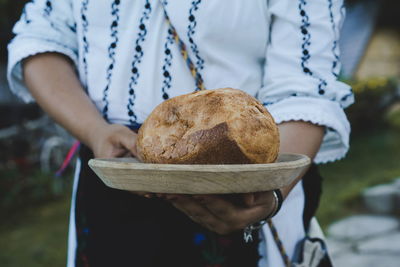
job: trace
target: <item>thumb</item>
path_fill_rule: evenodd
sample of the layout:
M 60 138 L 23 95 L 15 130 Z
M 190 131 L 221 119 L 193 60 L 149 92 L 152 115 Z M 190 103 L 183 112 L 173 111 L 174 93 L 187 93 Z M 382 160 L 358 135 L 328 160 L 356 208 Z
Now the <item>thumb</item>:
M 246 193 L 242 195 L 243 197 L 243 203 L 246 205 L 244 206 L 250 207 L 254 206 L 255 198 L 254 193 Z
M 247 193 L 243 195 L 243 201 L 248 207 L 252 207 L 261 205 L 265 205 L 266 203 L 270 203 L 272 198 L 272 192 L 270 191 L 265 191 L 263 192 Z

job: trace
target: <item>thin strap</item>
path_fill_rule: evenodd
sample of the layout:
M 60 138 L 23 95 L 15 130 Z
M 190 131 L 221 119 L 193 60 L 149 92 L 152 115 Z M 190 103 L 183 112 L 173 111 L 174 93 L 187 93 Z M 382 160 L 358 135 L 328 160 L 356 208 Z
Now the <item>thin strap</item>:
M 166 20 L 172 33 L 173 37 L 175 41 L 178 45 L 181 53 L 188 66 L 190 71 L 192 75 L 195 79 L 197 90 L 205 90 L 204 83 L 202 78 L 200 74 L 190 58 L 187 51 L 186 46 L 180 38 L 175 28 L 172 24 L 166 11 L 164 1 L 160 0 L 160 2 L 163 7 Z M 279 237 L 278 233 L 271 219 L 267 221 L 270 228 L 276 244 L 280 252 L 282 258 L 286 267 L 290 267 L 291 263 L 282 242 Z
M 194 77 L 196 85 L 196 91 L 202 90 L 206 89 L 201 75 L 196 67 L 193 63 L 189 56 L 187 51 L 186 46 L 179 36 L 175 28 L 172 24 L 166 11 L 165 3 L 161 0 L 160 1 L 160 2 L 163 7 L 166 20 L 175 41 L 178 45 L 181 53 L 189 69 L 192 76 Z
M 290 267 L 291 265 L 290 259 L 289 258 L 284 247 L 282 242 L 279 237 L 277 230 L 273 223 L 271 219 L 267 220 L 267 221 L 275 242 L 278 248 L 284 263 L 286 267 Z
M 57 177 L 62 175 L 62 174 L 67 167 L 71 161 L 73 157 L 79 148 L 80 144 L 80 142 L 76 140 L 75 140 L 73 144 L 70 148 L 61 166 L 57 171 L 55 174 Z

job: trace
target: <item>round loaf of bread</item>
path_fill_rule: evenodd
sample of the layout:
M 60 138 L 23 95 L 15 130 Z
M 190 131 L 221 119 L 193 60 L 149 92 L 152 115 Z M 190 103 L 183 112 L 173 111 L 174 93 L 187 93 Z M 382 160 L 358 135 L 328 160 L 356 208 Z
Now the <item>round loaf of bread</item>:
M 275 161 L 278 155 L 279 145 L 279 134 L 278 129 L 272 117 L 263 105 L 253 97 L 240 90 L 228 88 L 221 89 L 200 91 L 172 98 L 158 105 L 145 121 L 138 133 L 137 144 L 138 157 L 141 161 L 150 163 L 187 164 L 237 164 L 270 163 Z

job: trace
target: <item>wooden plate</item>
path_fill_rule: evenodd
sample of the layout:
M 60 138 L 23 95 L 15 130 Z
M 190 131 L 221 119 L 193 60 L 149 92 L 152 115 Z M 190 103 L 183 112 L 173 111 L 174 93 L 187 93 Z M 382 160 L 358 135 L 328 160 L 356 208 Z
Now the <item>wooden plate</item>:
M 132 158 L 98 159 L 91 159 L 88 164 L 107 186 L 118 189 L 133 191 L 141 191 L 159 193 L 202 194 L 239 193 L 263 191 L 280 188 L 290 184 L 310 163 L 310 159 L 307 156 L 298 154 L 280 154 L 276 163 L 266 164 L 217 165 L 190 165 L 168 164 L 157 164 L 139 163 L 136 159 Z

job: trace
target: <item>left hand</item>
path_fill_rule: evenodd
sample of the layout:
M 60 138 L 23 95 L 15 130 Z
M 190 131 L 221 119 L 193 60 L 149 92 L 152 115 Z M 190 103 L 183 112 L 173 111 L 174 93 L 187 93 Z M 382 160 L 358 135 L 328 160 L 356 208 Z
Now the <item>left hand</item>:
M 249 193 L 235 195 L 236 201 L 228 200 L 226 196 L 220 195 L 169 195 L 163 196 L 168 200 L 178 209 L 186 214 L 189 218 L 212 231 L 222 235 L 231 233 L 231 232 L 243 229 L 250 224 L 257 222 L 265 218 L 274 210 L 276 204 L 272 191 L 265 192 Z
M 243 229 L 248 225 L 259 221 L 270 215 L 276 204 L 272 191 L 255 193 L 241 194 L 234 195 L 237 201 L 229 201 L 225 195 L 195 195 L 191 196 L 185 195 L 166 195 L 165 198 L 171 201 L 174 206 L 190 217 L 194 221 L 219 234 L 227 234 L 234 231 Z M 279 124 L 280 140 L 280 153 L 295 153 L 304 154 L 313 159 L 318 151 L 324 136 L 324 127 L 307 122 L 301 121 L 290 121 Z M 301 178 L 305 171 L 287 187 L 280 188 L 284 199 Z M 299 135 L 303 139 L 299 143 Z

